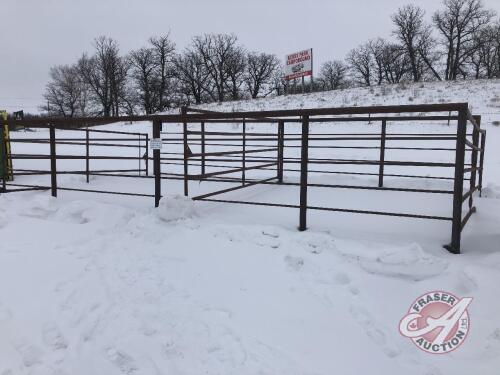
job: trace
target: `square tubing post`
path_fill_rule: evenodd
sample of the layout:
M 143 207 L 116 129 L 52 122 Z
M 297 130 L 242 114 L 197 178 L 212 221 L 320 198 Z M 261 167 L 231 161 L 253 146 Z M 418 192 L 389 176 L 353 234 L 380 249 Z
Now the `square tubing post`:
M 146 134 L 145 137 L 145 146 L 146 150 L 145 155 L 146 155 L 145 164 L 145 170 L 146 176 L 149 176 L 149 134 Z
M 155 186 L 155 207 L 158 207 L 161 197 L 161 171 L 160 150 L 155 149 L 153 152 L 153 166 Z M 153 138 L 161 138 L 161 133 L 160 135 L 162 125 L 161 121 L 155 120 L 152 124 L 152 132 Z
M 470 188 L 471 192 L 476 186 L 476 178 L 478 171 L 478 159 L 479 137 L 480 132 L 478 128 L 477 130 L 475 126 L 473 127 L 472 142 L 474 147 L 472 151 L 471 158 L 471 165 Z M 473 193 L 471 193 L 469 199 L 469 209 L 472 209 L 473 205 Z M 478 126 L 480 127 L 480 117 L 475 119 Z
M 284 147 L 284 122 L 283 120 L 279 120 L 278 125 L 278 162 L 277 166 L 278 172 L 277 178 L 279 183 L 283 183 L 283 169 Z
M 384 179 L 384 169 L 385 155 L 386 133 L 386 119 L 382 120 L 381 134 L 380 153 L 379 175 L 379 180 L 378 187 L 383 187 Z
M 187 111 L 186 107 L 182 107 L 181 109 L 181 113 L 183 120 L 183 142 L 184 148 L 183 146 L 184 151 L 183 155 L 184 161 L 184 196 L 188 196 L 189 195 L 188 178 L 188 162 L 189 154 L 188 149 L 189 151 L 188 144 L 188 128 L 186 119 Z
M 51 178 L 51 194 L 53 197 L 57 197 L 57 168 L 56 161 L 57 159 L 56 152 L 55 125 L 50 125 L 49 133 L 50 135 L 50 156 Z
M 464 182 L 464 168 L 467 122 L 467 116 L 468 106 L 461 108 L 458 113 L 457 136 L 456 145 L 455 168 L 454 183 L 453 206 L 452 231 L 451 238 L 451 243 L 444 247 L 450 252 L 456 254 L 460 254 L 461 235 L 462 223 L 463 184 Z
M 86 182 L 89 183 L 90 176 L 90 172 L 89 163 L 90 162 L 89 157 L 90 153 L 89 146 L 89 130 L 87 126 L 86 133 Z
M 309 130 L 309 115 L 304 115 L 302 119 L 301 151 L 301 164 L 300 187 L 300 210 L 299 227 L 299 231 L 305 231 L 307 228 L 307 199 L 308 177 L 308 152 Z
M 2 186 L 1 191 L 4 192 L 6 191 L 7 168 L 7 159 L 5 143 L 4 136 L 4 126 L 0 124 L 0 170 L 2 174 L 0 177 L 2 180 Z
M 482 182 L 483 178 L 484 160 L 485 147 L 486 137 L 486 133 L 482 131 L 481 136 L 481 144 L 480 159 L 479 180 L 478 187 L 479 185 L 480 198 L 482 195 Z
M 201 122 L 201 154 L 202 152 L 201 161 L 201 174 L 204 175 L 205 175 L 206 171 L 205 154 L 206 147 L 205 146 L 205 123 L 203 122 Z
M 245 171 L 246 167 L 246 123 L 245 119 L 243 119 L 242 130 L 242 185 L 245 185 L 246 181 L 246 175 Z
M 142 149 L 141 144 L 141 136 L 139 133 L 138 138 L 138 172 L 140 177 L 142 169 L 141 166 L 141 153 Z

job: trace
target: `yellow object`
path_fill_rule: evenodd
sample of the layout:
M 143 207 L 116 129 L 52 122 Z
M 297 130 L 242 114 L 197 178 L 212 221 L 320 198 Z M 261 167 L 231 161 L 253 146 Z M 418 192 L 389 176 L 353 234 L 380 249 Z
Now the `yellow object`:
M 7 124 L 7 112 L 3 110 L 0 110 L 1 120 L 2 118 L 3 134 L 4 139 L 0 140 L 4 143 L 5 149 L 4 147 L 5 153 L 5 160 L 2 161 L 4 165 L 3 166 L 6 172 L 5 175 L 7 181 L 13 181 L 13 175 L 12 160 L 10 156 L 11 152 L 10 139 L 9 128 Z

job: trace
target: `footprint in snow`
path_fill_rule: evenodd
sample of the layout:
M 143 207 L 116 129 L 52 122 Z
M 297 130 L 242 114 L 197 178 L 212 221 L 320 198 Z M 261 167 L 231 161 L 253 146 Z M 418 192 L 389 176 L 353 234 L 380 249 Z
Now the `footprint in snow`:
M 170 360 L 179 359 L 183 359 L 184 355 L 182 351 L 177 346 L 174 341 L 170 341 L 163 344 L 163 352 L 166 358 Z
M 107 358 L 117 367 L 118 367 L 121 372 L 125 374 L 132 374 L 139 370 L 138 369 L 133 358 L 126 353 L 118 350 L 114 348 L 107 348 L 106 351 Z
M 333 239 L 330 235 L 326 234 L 318 233 L 312 233 L 304 236 L 303 234 L 298 238 L 298 242 L 302 247 L 308 251 L 313 254 L 320 254 L 326 250 L 335 250 L 336 246 Z
M 42 331 L 42 338 L 46 345 L 53 349 L 54 351 L 63 350 L 67 349 L 68 345 L 67 341 L 57 326 L 53 323 L 47 323 L 44 327 Z
M 286 256 L 285 256 L 284 260 L 289 269 L 293 270 L 294 271 L 300 271 L 301 269 L 304 265 L 304 259 L 300 257 L 295 257 L 288 255 Z
M 18 352 L 25 367 L 31 367 L 37 364 L 42 364 L 42 359 L 43 353 L 41 349 L 35 345 L 30 343 L 23 340 L 19 340 L 13 344 L 14 348 Z

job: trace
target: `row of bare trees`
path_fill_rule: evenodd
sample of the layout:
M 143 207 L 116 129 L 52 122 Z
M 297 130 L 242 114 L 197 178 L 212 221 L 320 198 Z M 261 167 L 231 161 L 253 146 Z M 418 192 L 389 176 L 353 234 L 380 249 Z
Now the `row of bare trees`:
M 255 52 L 249 52 L 240 45 L 235 35 L 221 34 L 208 34 L 194 37 L 190 46 L 180 53 L 176 52 L 176 47 L 168 35 L 150 38 L 147 46 L 131 52 L 125 56 L 120 55 L 119 44 L 114 40 L 103 36 L 94 40 L 94 50 L 92 54 L 85 54 L 73 65 L 54 66 L 50 72 L 50 81 L 47 85 L 45 95 L 47 102 L 47 109 L 50 114 L 70 117 L 91 115 L 114 116 L 124 113 L 144 113 L 148 114 L 161 112 L 182 104 L 209 102 L 264 97 L 275 91 L 279 94 L 282 83 L 282 68 L 279 60 L 275 55 Z
M 367 86 L 396 83 L 403 81 L 453 80 L 475 78 L 500 78 L 500 20 L 495 20 L 495 12 L 486 9 L 481 0 L 444 0 L 441 9 L 433 14 L 430 22 L 426 22 L 424 10 L 414 4 L 401 7 L 391 18 L 393 29 L 391 41 L 380 38 L 373 39 L 351 50 L 344 61 L 336 60 L 325 63 L 322 67 L 317 89 L 329 90 L 358 85 Z
M 303 91 L 284 81 L 282 65 L 276 55 L 247 51 L 233 34 L 208 34 L 194 37 L 188 47 L 179 52 L 168 35 L 150 38 L 146 46 L 122 56 L 117 41 L 102 36 L 94 40 L 94 53 L 84 54 L 74 65 L 53 67 L 50 72 L 50 81 L 46 88 L 47 111 L 52 115 L 73 116 L 98 115 L 107 116 L 136 113 L 158 113 L 183 104 L 214 102 L 278 95 L 288 92 Z M 351 50 L 345 59 L 329 61 L 322 65 L 313 89 L 317 91 L 338 89 L 355 86 L 367 86 L 414 81 L 500 78 L 500 20 L 494 20 L 495 13 L 485 8 L 481 0 L 443 0 L 442 7 L 427 22 L 424 10 L 414 5 L 401 6 L 392 16 L 393 31 L 391 40 L 376 37 Z

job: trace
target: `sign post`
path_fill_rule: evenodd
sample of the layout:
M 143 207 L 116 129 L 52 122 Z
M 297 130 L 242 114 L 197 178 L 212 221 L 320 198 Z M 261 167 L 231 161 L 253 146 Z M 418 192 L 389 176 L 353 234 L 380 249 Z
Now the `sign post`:
M 295 83 L 297 78 L 301 78 L 302 82 L 302 93 L 306 92 L 305 91 L 305 77 L 310 76 L 311 78 L 311 87 L 310 91 L 312 92 L 313 88 L 313 52 L 311 48 L 306 50 L 300 51 L 286 56 L 285 75 L 285 80 L 288 81 L 294 80 L 294 89 L 295 87 Z

